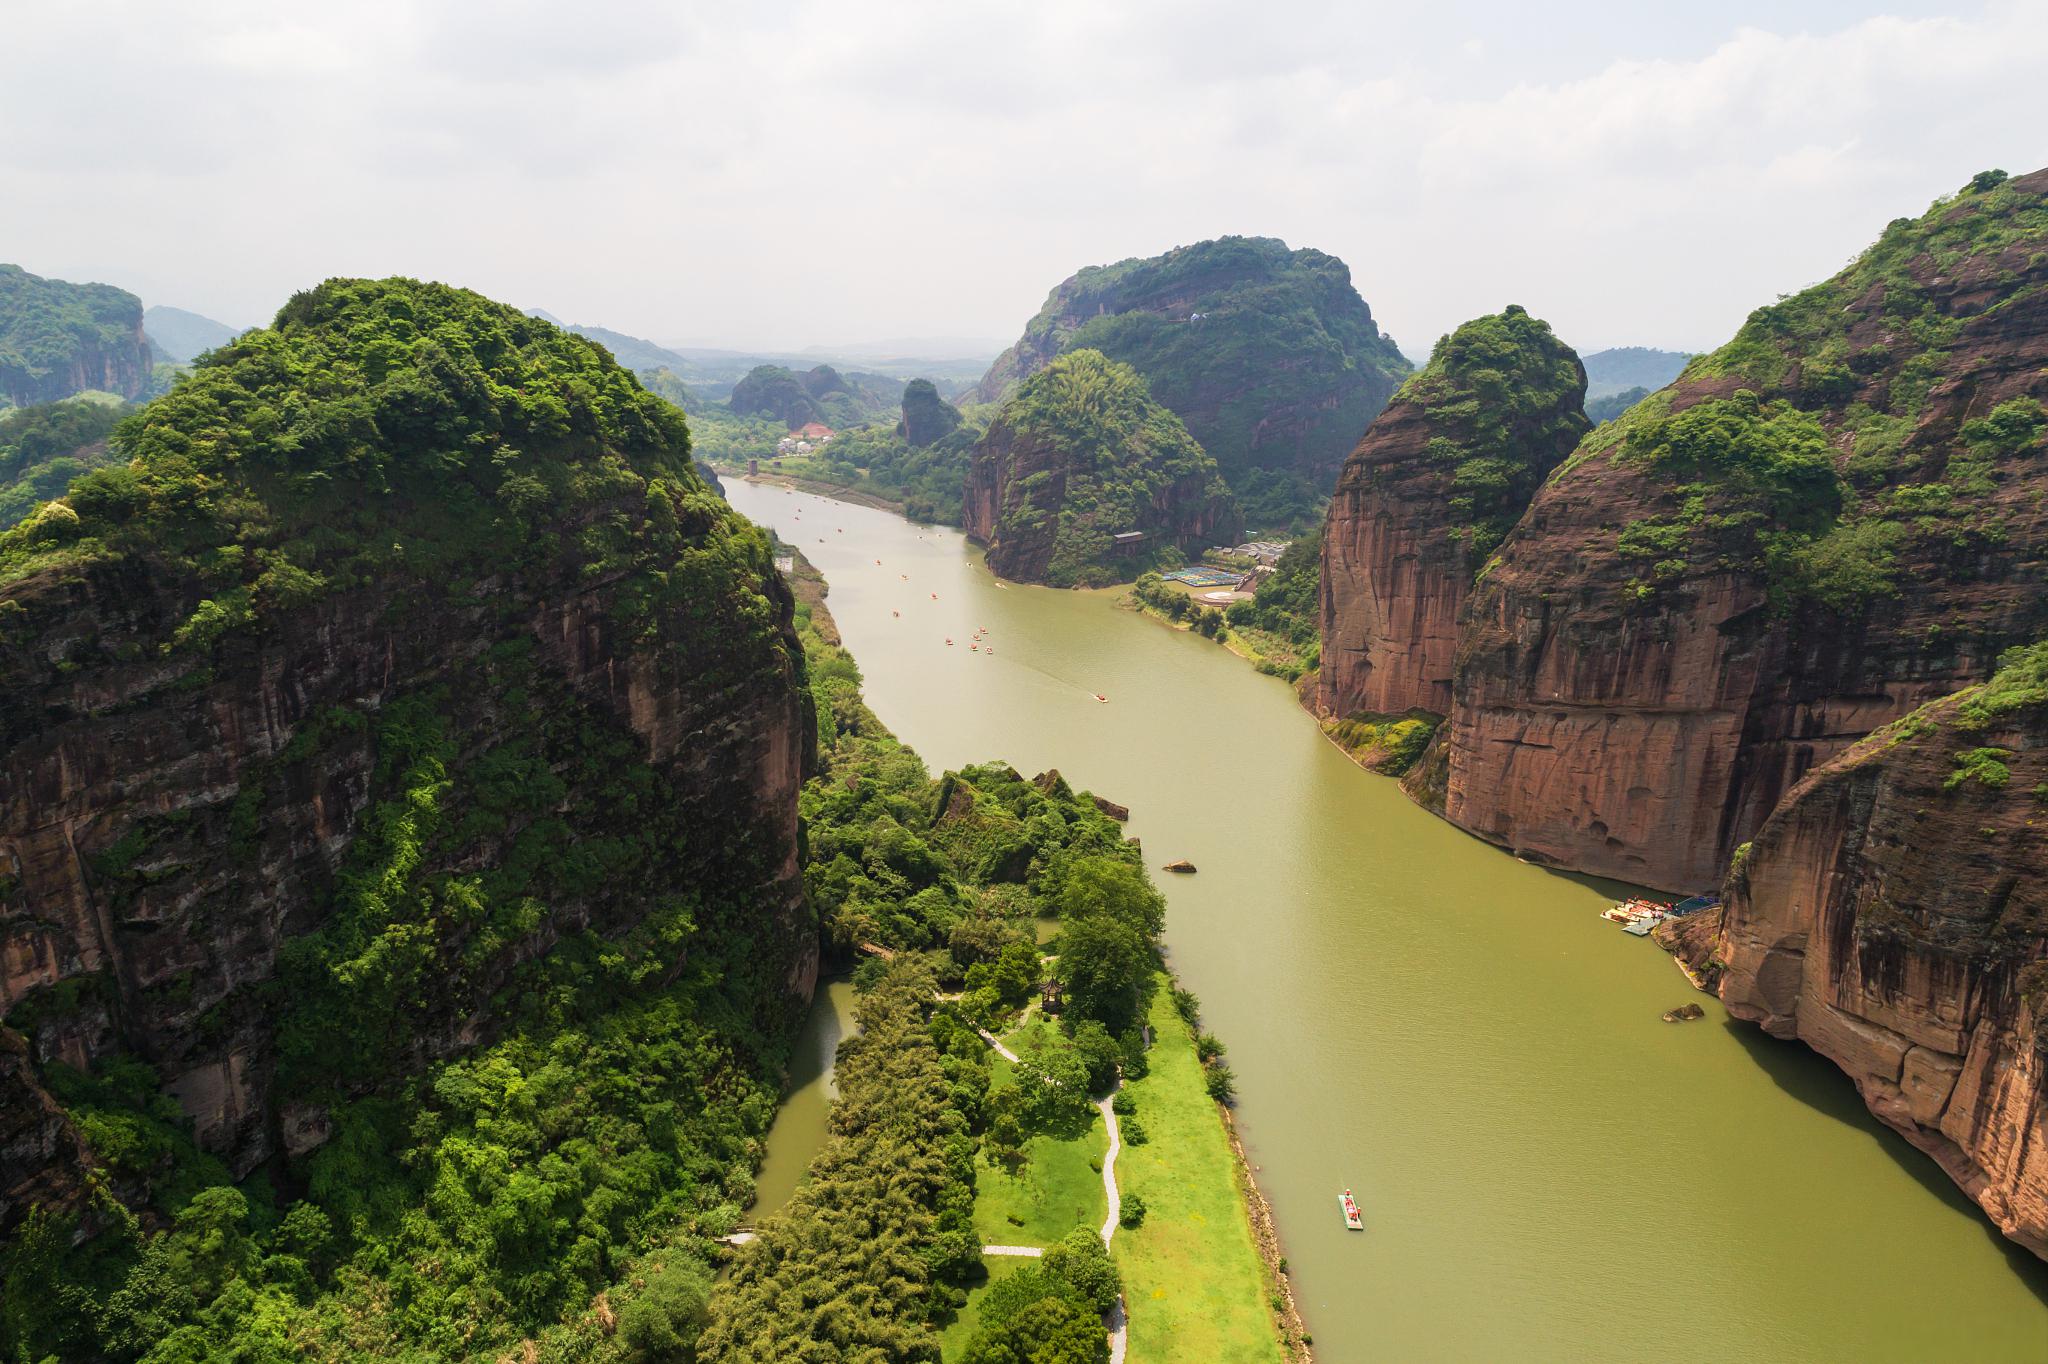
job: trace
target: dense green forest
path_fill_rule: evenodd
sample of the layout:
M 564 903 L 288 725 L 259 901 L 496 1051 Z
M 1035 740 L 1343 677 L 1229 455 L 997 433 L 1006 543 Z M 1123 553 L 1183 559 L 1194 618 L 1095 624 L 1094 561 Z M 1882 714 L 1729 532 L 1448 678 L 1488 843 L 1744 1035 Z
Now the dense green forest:
M 1066 353 L 1028 378 L 996 414 L 976 451 L 971 478 L 988 489 L 997 515 L 987 534 L 990 567 L 1006 575 L 1063 587 L 1126 581 L 1147 568 L 1174 562 L 1204 539 L 1235 539 L 1243 521 L 1216 465 L 1175 414 L 1154 398 L 1136 369 L 1084 348 Z M 1133 530 L 1147 535 L 1135 551 L 1120 551 L 1112 536 Z
M 776 925 L 757 889 L 776 881 L 781 853 L 730 794 L 707 807 L 649 761 L 646 741 L 543 663 L 527 626 L 535 596 L 601 580 L 613 627 L 687 666 L 706 694 L 786 691 L 803 668 L 777 618 L 768 542 L 697 481 L 682 417 L 589 343 L 464 291 L 406 281 L 333 281 L 288 302 L 274 324 L 219 348 L 170 394 L 125 420 L 118 438 L 134 462 L 93 472 L 0 541 L 0 580 L 19 585 L 0 652 L 10 690 L 40 675 L 35 631 L 60 625 L 69 600 L 35 586 L 132 569 L 191 608 L 152 648 L 170 684 L 214 686 L 320 603 L 371 613 L 402 637 L 462 627 L 440 668 L 372 706 L 319 708 L 239 789 L 135 826 L 97 865 L 117 895 L 201 868 L 217 888 L 207 915 L 231 920 L 261 902 L 248 878 L 279 851 L 270 813 L 342 753 L 367 751 L 367 800 L 340 863 L 278 955 L 274 974 L 233 986 L 204 1017 L 196 1042 L 229 1030 L 272 1048 L 277 1102 L 322 1113 L 329 1136 L 303 1157 L 266 1161 L 239 1180 L 194 1141 L 146 1056 L 113 1051 L 84 1071 L 48 1059 L 42 1073 L 102 1171 L 81 1214 L 31 1213 L 0 1253 L 0 1357 L 170 1361 L 348 1359 L 622 1359 L 691 1318 L 712 1245 L 747 1205 L 793 1022 L 783 983 L 801 924 Z M 28 994 L 6 1019 L 26 1040 L 90 1014 L 113 983 L 89 975 Z M 414 1048 L 455 1010 L 488 1019 L 478 1044 L 423 1066 Z M 110 665 L 89 640 L 64 662 L 70 670 Z
M 108 440 L 129 409 L 110 394 L 0 412 L 0 531 L 12 527 L 26 517 L 39 502 L 61 496 L 77 477 L 113 459 Z

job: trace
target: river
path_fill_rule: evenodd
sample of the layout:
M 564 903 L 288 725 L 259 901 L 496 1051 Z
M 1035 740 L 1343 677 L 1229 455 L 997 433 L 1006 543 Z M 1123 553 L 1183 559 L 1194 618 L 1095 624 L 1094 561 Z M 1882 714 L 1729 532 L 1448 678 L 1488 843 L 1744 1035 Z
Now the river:
M 1392 781 L 1362 772 L 1325 741 L 1286 688 L 1210 642 L 1116 608 L 1114 595 L 1000 585 L 957 531 L 915 526 L 892 514 L 729 479 L 733 505 L 804 550 L 830 581 L 830 609 L 864 673 L 867 702 L 934 769 L 1002 758 L 1028 774 L 1055 766 L 1076 784 L 1128 805 L 1151 865 L 1189 857 L 1199 874 L 1167 877 L 1169 956 L 1237 1070 L 1240 1126 L 1275 1214 L 1300 1302 L 1324 1364 L 1374 1360 L 2048 1360 L 2048 1267 L 2006 1243 L 1930 1162 L 1868 1116 L 1847 1079 L 1813 1053 L 1734 1024 L 1654 946 L 1596 918 L 1613 888 L 1523 864 L 1412 806 Z M 1335 1197 L 1347 1185 L 1359 1195 L 1367 1231 L 1344 1230 Z M 1707 1020 L 1666 1025 L 1662 1011 L 1698 1000 Z M 993 654 L 968 648 L 983 626 Z

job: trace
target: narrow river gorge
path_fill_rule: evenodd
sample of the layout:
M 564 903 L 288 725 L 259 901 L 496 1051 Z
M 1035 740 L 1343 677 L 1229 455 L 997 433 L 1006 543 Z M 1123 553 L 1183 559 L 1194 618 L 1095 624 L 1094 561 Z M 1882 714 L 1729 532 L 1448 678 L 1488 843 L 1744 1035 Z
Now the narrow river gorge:
M 1330 1364 L 1374 1358 L 2038 1360 L 2048 1356 L 2048 1267 L 2007 1244 L 1931 1163 L 1869 1118 L 1845 1076 L 1811 1052 L 1732 1024 L 1655 949 L 1595 917 L 1617 888 L 1525 865 L 1431 817 L 1328 745 L 1285 687 L 1210 643 L 1116 608 L 1114 596 L 998 584 L 957 531 L 915 526 L 892 514 L 731 479 L 732 503 L 803 550 L 829 579 L 831 611 L 864 673 L 867 701 L 935 770 L 1000 757 L 1028 773 L 1055 766 L 1076 784 L 1128 805 L 1151 865 L 1188 857 L 1199 874 L 1159 878 L 1168 894 L 1171 960 L 1232 1052 L 1241 1130 L 1272 1205 L 1319 1357 Z M 1360 1195 L 1366 1232 L 1344 1230 L 1334 1195 L 1347 1185 Z M 1706 1021 L 1666 1025 L 1662 1011 L 1697 999 Z M 983 627 L 991 650 L 968 648 Z

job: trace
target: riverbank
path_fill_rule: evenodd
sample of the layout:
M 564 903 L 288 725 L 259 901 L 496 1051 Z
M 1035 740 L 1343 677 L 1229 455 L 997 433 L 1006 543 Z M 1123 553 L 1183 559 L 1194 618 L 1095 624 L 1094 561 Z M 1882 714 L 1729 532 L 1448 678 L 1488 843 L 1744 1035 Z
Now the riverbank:
M 905 515 L 905 504 L 880 493 L 856 487 L 779 471 L 749 474 L 744 467 L 732 468 L 713 465 L 721 477 L 729 477 L 762 486 L 779 487 L 856 505 Z
M 999 1112 L 1014 1112 L 1018 1063 L 1051 1065 L 1078 1045 L 1068 1028 L 1041 1013 L 1035 981 L 1000 1013 L 1009 1029 L 976 1064 L 986 1066 L 987 1088 L 968 1124 L 977 1134 L 970 1227 L 986 1266 L 988 1247 L 1043 1251 L 1080 1227 L 1101 1236 L 1130 1277 L 1123 1349 L 1131 1364 L 1174 1364 L 1187 1340 L 1205 1341 L 1199 1357 L 1245 1364 L 1278 1364 L 1289 1356 L 1266 1305 L 1275 1295 L 1258 1257 L 1251 1186 L 1242 1181 L 1220 1111 L 1203 1090 L 1203 1071 L 1189 1031 L 1170 1010 L 1153 1024 L 1154 1044 L 1144 1052 L 1146 1077 L 1127 1084 L 1142 1135 L 1132 1144 L 1117 1142 L 1118 1112 L 1104 1099 L 1085 1126 L 1031 1132 L 1013 1152 L 983 1132 Z M 827 601 L 830 585 L 799 547 L 787 572 L 823 721 L 826 771 L 803 802 L 815 871 L 836 880 L 855 849 L 843 842 L 828 852 L 847 802 L 879 801 L 889 838 L 916 837 L 936 856 L 968 856 L 983 867 L 984 832 L 1004 823 L 1001 801 L 1023 799 L 1034 823 L 1053 819 L 1083 841 L 1064 853 L 1065 875 L 1081 875 L 1073 856 L 1087 849 L 1101 864 L 1108 852 L 1145 896 L 1157 898 L 1119 824 L 1050 773 L 1027 783 L 1001 766 L 943 779 L 937 797 L 916 798 L 923 770 L 906 771 L 916 760 L 859 701 L 859 676 Z M 918 952 L 933 940 L 928 932 L 874 951 L 893 970 L 918 964 L 941 974 L 963 970 L 948 947 Z M 969 976 L 941 991 L 941 1012 L 978 1020 L 996 1001 Z M 941 1339 L 955 1353 L 980 1329 L 987 1284 L 968 1291 Z M 999 895 L 976 891 L 962 908 L 1051 909 L 1058 904 L 1006 879 Z M 1132 1189 L 1124 1172 L 1139 1155 L 1153 1210 L 1131 1227 L 1122 1226 L 1117 1210 Z M 862 943 L 909 931 L 879 909 L 836 931 Z M 1039 923 L 1016 924 L 1014 937 L 1036 944 Z M 882 779 L 904 784 L 905 800 L 878 789 Z M 962 952 L 987 929 L 949 939 Z M 888 751 L 886 771 L 868 765 L 877 750 Z M 957 1036 L 957 1028 L 935 1017 L 940 1036 Z M 1036 969 L 1042 978 L 1049 965 L 1041 951 Z M 1161 975 L 1158 998 L 1172 993 Z

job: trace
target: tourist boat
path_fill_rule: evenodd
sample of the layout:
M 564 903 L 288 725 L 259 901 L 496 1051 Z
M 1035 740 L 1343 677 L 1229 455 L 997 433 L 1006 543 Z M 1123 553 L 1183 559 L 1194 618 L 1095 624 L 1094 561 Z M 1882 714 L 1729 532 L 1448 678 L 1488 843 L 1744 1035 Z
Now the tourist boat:
M 1099 694 L 1094 694 L 1094 699 L 1101 703 L 1108 703 L 1107 695 Z
M 1599 912 L 1601 918 L 1626 926 L 1647 918 L 1662 918 L 1670 912 L 1671 905 L 1638 898 L 1634 898 Z
M 1353 1230 L 1363 1230 L 1362 1216 L 1350 1190 L 1346 1188 L 1340 1196 L 1340 1205 L 1346 1226 Z
M 949 647 L 953 646 L 953 642 L 950 637 L 945 639 L 945 644 Z

